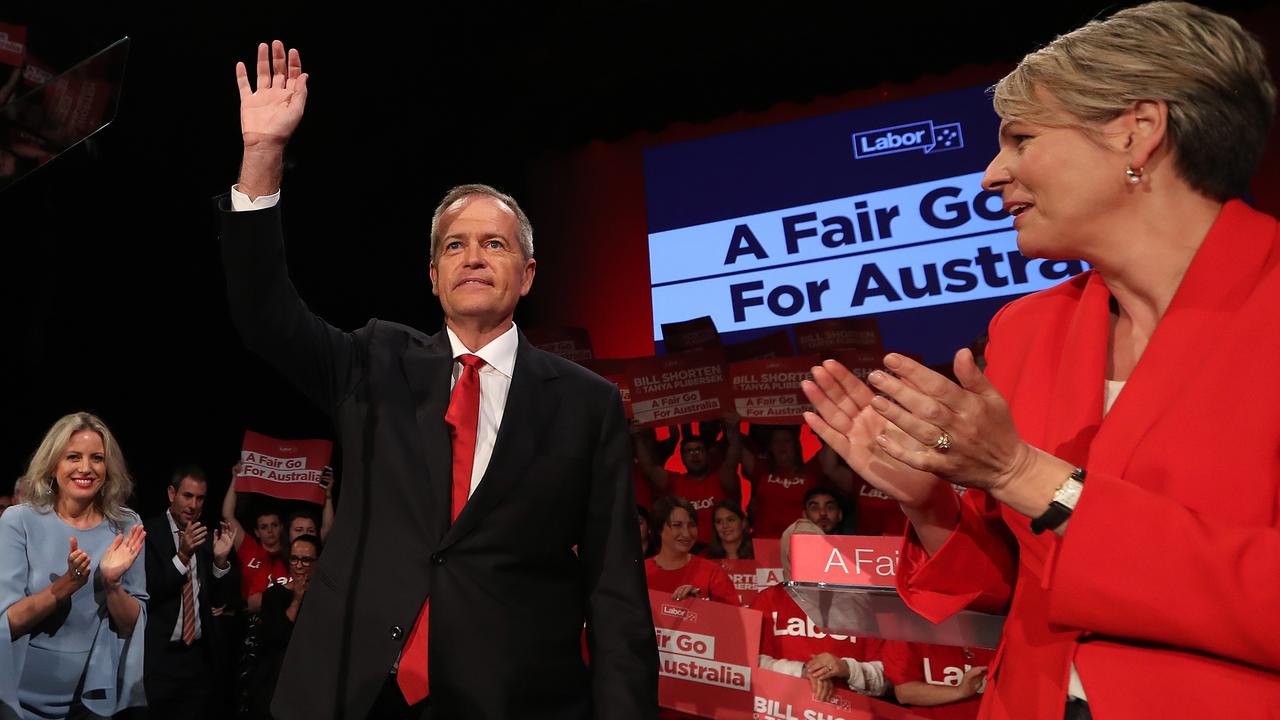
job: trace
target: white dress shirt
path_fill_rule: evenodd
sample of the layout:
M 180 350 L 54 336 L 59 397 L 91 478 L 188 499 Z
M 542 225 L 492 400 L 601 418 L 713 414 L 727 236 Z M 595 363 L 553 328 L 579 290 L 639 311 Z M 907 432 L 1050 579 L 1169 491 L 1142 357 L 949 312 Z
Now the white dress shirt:
M 486 362 L 479 370 L 480 388 L 480 408 L 469 496 L 474 492 L 488 466 L 502 419 L 513 373 L 518 341 L 517 327 L 513 324 L 508 330 L 474 353 L 466 348 L 451 329 L 446 328 L 454 359 L 451 381 L 451 389 L 460 377 L 463 365 L 455 359 L 462 354 L 475 354 Z

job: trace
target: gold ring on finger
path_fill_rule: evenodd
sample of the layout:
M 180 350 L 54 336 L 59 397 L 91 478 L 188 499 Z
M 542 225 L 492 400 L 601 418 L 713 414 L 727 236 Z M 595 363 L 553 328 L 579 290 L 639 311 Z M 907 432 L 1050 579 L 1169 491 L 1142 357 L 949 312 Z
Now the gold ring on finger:
M 940 451 L 946 451 L 951 447 L 952 439 L 950 435 L 944 430 L 943 430 L 931 448 Z

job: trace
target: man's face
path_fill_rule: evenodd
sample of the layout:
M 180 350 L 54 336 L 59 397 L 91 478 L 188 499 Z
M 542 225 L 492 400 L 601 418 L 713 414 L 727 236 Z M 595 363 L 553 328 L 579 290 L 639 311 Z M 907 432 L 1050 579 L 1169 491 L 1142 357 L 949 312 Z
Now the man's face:
M 706 445 L 700 440 L 685 440 L 681 446 L 681 457 L 683 463 L 690 474 L 699 475 L 706 472 L 708 464 Z
M 770 450 L 774 464 L 786 467 L 791 467 L 797 464 L 798 459 L 796 455 L 796 440 L 790 431 L 779 429 L 774 431 L 770 437 Z
M 833 496 L 824 494 L 815 494 L 806 502 L 805 509 L 806 517 L 828 534 L 838 527 L 843 517 L 839 504 Z
M 304 516 L 300 516 L 291 521 L 289 529 L 289 540 L 292 542 L 302 535 L 318 535 L 315 522 L 312 518 Z
M 281 546 L 281 522 L 279 516 L 274 514 L 266 514 L 258 517 L 255 527 L 255 535 L 260 545 L 269 552 L 273 554 L 277 553 Z
M 200 518 L 207 491 L 207 484 L 189 476 L 182 478 L 176 490 L 171 484 L 168 488 L 168 495 L 170 503 L 169 511 L 179 529 L 185 529 L 189 523 Z
M 518 221 L 511 209 L 497 199 L 483 195 L 472 195 L 455 202 L 441 218 L 441 237 L 438 254 L 430 268 L 432 292 L 439 297 L 446 319 L 456 322 L 479 322 L 489 326 L 496 326 L 511 319 L 518 299 L 528 293 L 534 278 L 536 263 L 532 258 L 525 258 L 518 239 Z

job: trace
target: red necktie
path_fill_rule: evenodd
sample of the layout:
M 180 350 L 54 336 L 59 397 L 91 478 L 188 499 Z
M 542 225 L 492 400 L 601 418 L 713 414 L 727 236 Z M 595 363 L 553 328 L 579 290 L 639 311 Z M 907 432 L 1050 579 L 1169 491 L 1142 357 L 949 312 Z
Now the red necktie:
M 462 373 L 454 387 L 444 420 L 450 426 L 452 451 L 452 489 L 451 522 L 455 521 L 469 498 L 478 426 L 480 393 L 479 369 L 486 362 L 476 355 L 464 354 L 456 359 L 462 366 Z M 424 603 L 402 652 L 397 673 L 397 682 L 408 704 L 413 706 L 425 698 L 429 691 L 427 655 L 429 616 L 429 597 Z

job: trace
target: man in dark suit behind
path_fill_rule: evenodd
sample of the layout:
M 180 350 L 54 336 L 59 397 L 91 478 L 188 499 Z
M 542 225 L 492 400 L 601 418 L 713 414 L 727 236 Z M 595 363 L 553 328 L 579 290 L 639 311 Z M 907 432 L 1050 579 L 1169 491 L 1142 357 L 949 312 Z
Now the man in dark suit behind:
M 487 186 L 463 186 L 450 191 L 433 216 L 429 273 L 445 314 L 447 328 L 433 335 L 377 319 L 348 334 L 308 312 L 287 276 L 278 206 L 284 146 L 301 119 L 307 92 L 299 56 L 278 42 L 258 47 L 256 91 L 243 64 L 237 65 L 244 153 L 239 183 L 219 201 L 222 245 L 232 317 L 246 342 L 333 417 L 343 450 L 347 483 L 340 512 L 302 607 L 272 708 L 280 720 L 377 717 L 486 718 L 655 718 L 657 656 L 634 525 L 627 430 L 616 387 L 592 373 L 531 346 L 511 321 L 517 301 L 529 291 L 535 274 L 531 227 L 515 200 Z M 584 662 L 581 644 L 584 626 L 590 662 Z
M 234 581 L 228 556 L 232 548 L 232 537 L 225 525 L 210 536 L 207 528 L 199 522 L 207 492 L 207 480 L 201 468 L 190 466 L 176 470 L 167 489 L 170 505 L 166 511 L 145 521 L 146 535 L 146 570 L 149 599 L 145 638 L 144 682 L 150 718 L 196 718 L 213 717 L 205 711 L 215 704 L 212 697 L 223 679 L 223 640 L 213 612 L 225 603 L 225 581 Z

